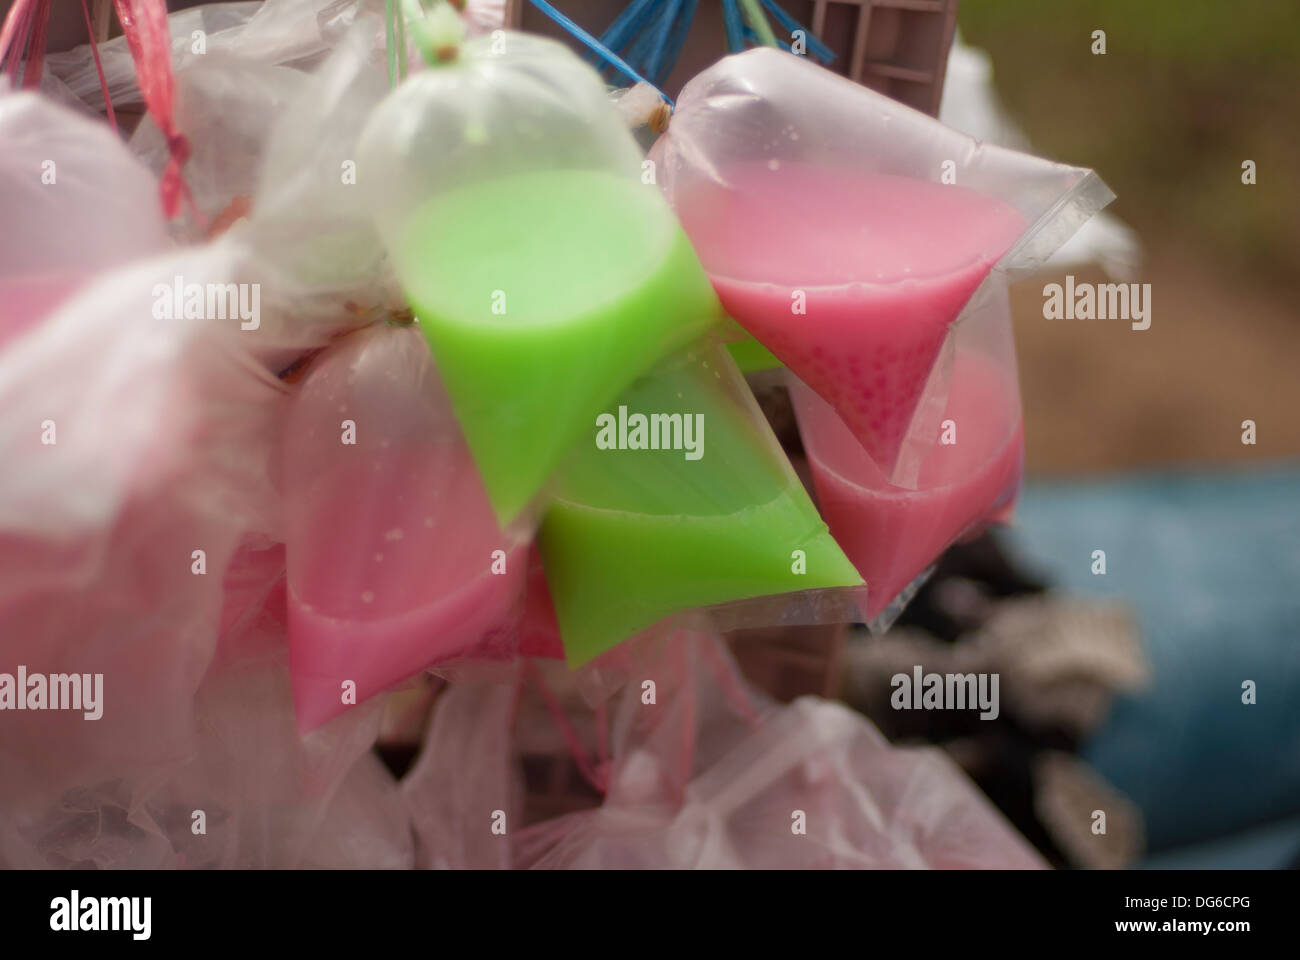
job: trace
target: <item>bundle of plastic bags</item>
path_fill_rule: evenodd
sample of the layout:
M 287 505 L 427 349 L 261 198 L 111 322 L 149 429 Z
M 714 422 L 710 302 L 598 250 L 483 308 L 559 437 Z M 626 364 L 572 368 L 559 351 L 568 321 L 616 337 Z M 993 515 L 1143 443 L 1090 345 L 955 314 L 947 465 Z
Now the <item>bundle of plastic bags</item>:
M 403 785 L 417 837 L 417 862 L 427 867 L 524 868 L 1037 868 L 1045 864 L 940 750 L 892 748 L 866 719 L 832 702 L 807 697 L 778 707 L 745 686 L 718 637 L 681 631 L 662 647 L 646 650 L 636 668 L 637 682 L 628 685 L 609 712 L 610 754 L 605 766 L 606 795 L 597 807 L 524 826 L 522 755 L 537 755 L 536 725 L 519 715 L 509 688 L 453 687 L 436 706 L 424 753 Z M 601 719 L 578 700 L 571 722 L 594 745 Z
M 364 3 L 273 0 L 173 15 L 149 84 L 135 81 L 126 39 L 100 46 L 109 99 L 152 109 L 125 146 L 105 125 L 34 94 L 1 94 L 0 192 L 14 218 L 0 249 L 0 459 L 21 465 L 0 482 L 0 661 L 36 675 L 95 679 L 82 712 L 16 711 L 0 729 L 0 860 L 16 865 L 869 866 L 1037 865 L 1022 843 L 938 754 L 892 749 L 867 722 L 825 702 L 773 707 L 739 681 L 714 633 L 738 627 L 888 619 L 940 551 L 1009 511 L 1019 486 L 1022 437 L 1004 276 L 1043 257 L 1108 196 L 1093 174 L 973 142 L 798 58 L 766 50 L 726 58 L 690 85 L 648 161 L 598 74 L 560 43 L 497 30 L 499 5 L 472 6 L 465 25 L 444 5 L 427 19 L 410 3 L 395 24 Z M 404 793 L 370 753 L 384 697 L 432 671 L 449 680 Z M 813 481 L 805 489 L 724 342 L 736 336 L 725 307 L 766 363 L 783 363 Z M 521 758 L 570 753 L 601 803 L 597 809 L 531 823 Z M 93 104 L 87 47 L 49 63 L 77 97 Z M 538 723 L 521 725 L 516 710 L 525 690 L 549 705 Z

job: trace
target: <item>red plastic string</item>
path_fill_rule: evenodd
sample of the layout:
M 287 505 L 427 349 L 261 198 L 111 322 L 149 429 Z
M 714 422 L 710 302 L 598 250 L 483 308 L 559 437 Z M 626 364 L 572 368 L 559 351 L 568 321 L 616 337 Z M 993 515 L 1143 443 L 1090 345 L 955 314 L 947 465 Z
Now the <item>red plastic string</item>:
M 99 52 L 87 0 L 81 0 L 82 7 L 89 38 L 89 42 L 100 82 L 108 120 L 115 133 L 119 131 Z
M 168 217 L 174 217 L 179 211 L 182 197 L 188 205 L 199 224 L 205 226 L 207 221 L 198 210 L 181 171 L 190 154 L 190 143 L 176 127 L 174 116 L 174 81 L 171 58 L 171 45 L 164 0 L 114 0 L 114 5 L 136 67 L 138 85 L 149 112 L 166 138 L 170 159 L 164 171 L 160 190 L 164 211 Z
M 560 731 L 568 749 L 580 773 L 597 792 L 604 796 L 607 788 L 604 772 L 595 770 L 584 746 L 556 698 L 544 681 L 540 672 L 532 660 L 525 660 L 526 671 L 532 678 L 548 710 Z
M 43 66 L 48 37 L 48 29 L 51 9 L 50 0 L 39 0 L 35 7 L 34 20 L 29 37 L 26 65 L 24 69 L 23 84 L 24 89 L 38 89 L 43 72 Z
M 31 23 L 35 9 L 46 0 L 16 0 L 5 20 L 3 28 L 0 32 L 0 63 L 3 63 L 11 84 L 16 84 L 22 55 L 12 55 L 15 50 L 25 52 L 30 35 Z M 19 38 L 23 39 L 20 46 Z
M 606 704 L 602 701 L 595 707 L 595 720 L 597 740 L 597 769 L 603 781 L 608 781 L 610 758 L 608 738 Z
M 707 664 L 720 686 L 722 693 L 732 707 L 747 723 L 753 729 L 757 729 L 761 724 L 760 713 L 744 686 L 738 679 L 729 664 L 722 656 L 719 650 L 710 643 L 704 643 L 701 648 Z

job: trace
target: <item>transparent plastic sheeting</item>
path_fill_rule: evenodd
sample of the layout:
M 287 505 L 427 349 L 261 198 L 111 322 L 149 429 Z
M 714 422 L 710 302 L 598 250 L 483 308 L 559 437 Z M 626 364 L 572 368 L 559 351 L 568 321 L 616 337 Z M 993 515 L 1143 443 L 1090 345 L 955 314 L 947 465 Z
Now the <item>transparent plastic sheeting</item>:
M 243 536 L 274 536 L 278 522 L 271 467 L 276 421 L 287 388 L 242 353 L 239 321 L 160 320 L 155 312 L 157 290 L 171 290 L 175 276 L 233 278 L 238 260 L 229 246 L 214 245 L 136 262 L 104 273 L 0 353 L 0 462 L 24 466 L 0 474 L 0 664 L 25 666 L 30 673 L 102 674 L 107 708 L 95 723 L 70 710 L 7 713 L 0 735 L 7 775 L 0 778 L 0 799 L 9 789 L 50 790 L 131 774 L 177 756 L 191 733 L 194 695 L 214 650 L 221 609 L 223 573 Z
M 194 732 L 168 762 L 145 773 L 119 764 L 107 778 L 59 753 L 62 762 L 82 778 L 58 796 L 34 803 L 34 778 L 5 779 L 23 795 L 6 797 L 5 817 L 0 818 L 0 867 L 11 869 L 409 868 L 413 862 L 413 844 L 398 784 L 370 749 L 378 729 L 379 704 L 357 708 L 349 715 L 304 738 L 295 725 L 285 661 L 284 551 L 277 549 L 241 551 L 230 567 L 221 614 L 222 629 L 217 655 L 192 700 Z M 115 711 L 122 708 L 124 669 L 105 678 Z M 157 715 L 160 725 L 176 719 Z
M 936 425 L 922 415 L 921 400 L 960 311 L 990 271 L 1035 267 L 1114 196 L 1094 173 L 975 141 L 920 113 L 798 57 L 765 47 L 725 58 L 686 84 L 667 132 L 652 149 L 658 181 L 678 214 L 728 313 L 835 409 L 886 480 L 916 488 L 921 467 L 916 435 L 925 449 Z
M 682 632 L 637 666 L 635 676 L 608 710 L 609 755 L 606 796 L 600 806 L 533 823 L 523 822 L 521 757 L 565 756 L 560 736 L 542 737 L 547 726 L 524 712 L 505 691 L 466 686 L 449 689 L 438 701 L 422 754 L 402 785 L 417 837 L 416 866 L 487 868 L 1040 868 L 1046 864 L 941 750 L 893 748 L 865 718 L 829 701 L 804 697 L 785 707 L 771 704 L 745 686 L 719 637 Z M 569 698 L 561 699 L 585 750 L 599 757 L 602 717 Z M 503 810 L 509 823 L 508 841 L 475 827 L 485 809 Z M 642 702 L 642 680 L 655 680 L 658 706 L 648 709 Z M 804 810 L 806 834 L 795 834 L 791 811 Z
M 97 271 L 68 297 L 27 316 L 27 329 L 0 352 L 0 397 L 11 415 L 0 421 L 0 460 L 27 465 L 4 475 L 0 489 L 0 662 L 25 665 L 31 673 L 101 673 L 114 707 L 92 724 L 72 712 L 14 713 L 4 726 L 2 748 L 17 774 L 0 785 L 39 784 L 50 792 L 155 768 L 183 753 L 193 732 L 193 697 L 214 650 L 222 600 L 221 579 L 241 541 L 284 542 L 275 457 L 287 387 L 274 373 L 307 351 L 387 310 L 373 274 L 300 270 L 319 251 L 332 210 L 348 239 L 369 233 L 374 263 L 384 255 L 367 218 L 354 219 L 341 193 L 317 196 L 290 188 L 297 180 L 265 173 L 248 220 L 213 241 L 171 252 L 163 243 L 156 187 L 108 133 L 28 95 L 0 96 L 62 134 L 51 140 L 60 186 L 32 197 L 11 181 L 29 182 L 33 172 L 1 168 L 0 192 L 23 198 L 7 226 L 14 238 L 66 226 L 59 243 L 75 266 L 91 264 Z M 383 64 L 370 65 L 368 40 L 344 46 L 297 92 L 314 108 L 292 116 L 307 143 L 318 143 L 312 122 L 344 134 L 353 98 L 369 88 L 357 75 L 383 76 Z M 82 193 L 77 171 L 93 149 L 99 158 L 91 177 L 108 176 L 107 188 L 96 178 L 85 209 L 130 196 L 137 206 L 116 220 L 122 263 L 92 224 L 79 231 L 77 214 L 61 210 L 64 198 Z M 219 123 L 194 131 L 196 151 L 219 150 Z M 0 146 L 0 153 L 26 142 L 21 133 Z M 18 258 L 26 278 L 40 265 Z M 305 145 L 297 156 L 305 166 L 315 157 Z M 212 89 L 237 90 L 227 81 Z
M 578 665 L 668 616 L 701 607 L 770 595 L 861 586 L 860 578 L 829 534 L 724 346 L 707 340 L 667 359 L 635 383 L 589 426 L 562 469 L 540 529 L 539 545 L 568 661 Z
M 182 70 L 208 56 L 237 58 L 248 63 L 306 66 L 328 51 L 356 18 L 364 3 L 359 0 L 256 0 L 252 2 L 210 3 L 171 13 L 167 18 L 174 67 Z M 83 103 L 97 114 L 105 112 L 100 76 L 88 43 L 64 52 L 47 53 L 41 90 L 49 95 L 75 103 Z M 144 105 L 137 83 L 134 63 L 124 36 L 117 36 L 97 45 L 106 85 L 116 108 L 141 109 Z
M 323 345 L 334 335 L 406 308 L 369 213 L 355 183 L 357 140 L 366 118 L 388 91 L 386 66 L 374 49 L 374 33 L 383 23 L 369 16 L 347 31 L 327 58 L 310 73 L 218 54 L 185 62 L 177 71 L 177 121 L 189 139 L 192 155 L 184 170 L 205 224 L 185 217 L 172 226 L 187 241 L 202 242 L 206 235 L 228 229 L 230 238 L 244 245 L 263 276 L 261 326 L 246 338 L 249 350 L 276 372 L 300 357 L 305 348 Z M 158 173 L 170 157 L 163 135 L 147 118 L 135 132 L 130 146 Z
M 0 210 L 4 211 L 4 230 L 0 237 L 0 345 L 28 329 L 102 270 L 164 250 L 170 245 L 159 204 L 157 182 L 104 123 L 80 116 L 32 92 L 12 93 L 0 88 Z
M 514 657 L 503 624 L 523 597 L 530 531 L 501 532 L 423 338 L 415 328 L 381 324 L 344 337 L 314 361 L 289 406 L 281 447 L 289 590 L 289 637 L 295 701 L 301 726 L 308 730 L 349 709 L 341 694 L 350 680 L 357 704 L 436 663 L 469 657 L 492 658 L 495 630 L 500 660 Z
M 856 443 L 839 412 L 791 373 L 786 374 L 821 513 L 831 532 L 868 584 L 867 621 L 883 630 L 902 607 L 892 604 L 955 541 L 1009 516 L 1022 483 L 1024 438 L 1009 302 L 1005 278 L 997 274 L 986 280 L 964 311 L 922 393 L 918 406 L 934 408 L 925 416 L 937 425 L 927 448 L 917 445 L 918 476 L 914 489 L 891 484 L 870 455 Z
M 697 338 L 719 315 L 718 303 L 681 228 L 654 186 L 642 180 L 642 156 L 595 72 L 565 46 L 542 38 L 506 32 L 465 41 L 455 62 L 412 72 L 374 111 L 359 141 L 358 186 L 373 212 L 407 296 L 421 322 L 499 517 L 509 523 L 529 504 L 571 447 L 586 435 L 596 415 L 656 360 Z

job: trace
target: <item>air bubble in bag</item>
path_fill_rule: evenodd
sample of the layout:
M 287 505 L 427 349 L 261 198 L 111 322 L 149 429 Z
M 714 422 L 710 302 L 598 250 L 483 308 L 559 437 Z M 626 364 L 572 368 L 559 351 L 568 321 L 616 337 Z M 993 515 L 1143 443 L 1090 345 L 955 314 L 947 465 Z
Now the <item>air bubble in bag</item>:
M 1003 517 L 1012 506 L 1020 488 L 1023 466 L 1023 428 L 1006 278 L 994 274 L 981 288 L 954 327 L 950 355 L 940 359 L 919 403 L 933 411 L 924 416 L 935 424 L 923 449 L 918 442 L 919 475 L 915 490 L 892 484 L 874 460 L 853 439 L 850 428 L 834 408 L 791 373 L 787 377 L 820 508 L 834 536 L 868 584 L 867 618 L 876 629 L 889 626 L 883 615 L 902 591 L 929 567 L 951 543 Z
M 642 180 L 642 157 L 595 72 L 561 44 L 536 37 L 505 33 L 465 41 L 455 62 L 412 73 L 378 106 L 362 135 L 358 161 L 358 189 L 364 189 L 403 286 L 427 336 L 496 510 L 504 523 L 513 519 L 536 495 L 569 448 L 588 431 L 597 413 L 658 359 L 696 339 L 720 314 L 720 308 L 690 244 L 658 190 Z
M 859 578 L 826 529 L 723 345 L 706 340 L 667 360 L 628 389 L 607 412 L 612 420 L 592 430 L 565 464 L 540 530 L 539 543 L 568 661 L 579 665 L 666 617 L 696 608 L 769 595 L 861 586 Z M 670 428 L 649 419 L 638 442 L 662 448 L 637 449 L 634 416 L 675 418 Z
M 357 704 L 436 663 L 467 656 L 510 617 L 515 603 L 522 599 L 527 567 L 527 532 L 501 532 L 423 340 L 416 329 L 378 325 L 345 337 L 317 360 L 290 406 L 283 441 L 289 599 L 289 642 L 295 702 L 301 727 L 308 731 L 347 709 L 341 695 L 345 682 L 354 681 Z
M 995 264 L 1005 269 L 1036 265 L 1114 196 L 1093 173 L 972 140 L 927 116 L 793 55 L 765 47 L 725 58 L 686 85 L 669 129 L 652 150 L 659 181 L 687 231 L 728 313 L 838 411 L 854 437 L 893 483 L 916 486 L 919 464 L 907 441 L 913 430 L 927 431 L 933 424 L 916 421 L 917 408 L 953 322 Z

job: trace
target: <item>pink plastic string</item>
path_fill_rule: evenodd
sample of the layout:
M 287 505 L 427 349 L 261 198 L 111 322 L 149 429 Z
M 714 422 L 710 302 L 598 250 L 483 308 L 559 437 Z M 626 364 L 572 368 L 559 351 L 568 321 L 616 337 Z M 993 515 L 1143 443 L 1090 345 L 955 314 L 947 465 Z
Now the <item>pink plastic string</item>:
M 559 729 L 571 756 L 583 777 L 602 796 L 606 793 L 605 772 L 594 770 L 586 750 L 572 725 L 556 698 L 543 679 L 540 672 L 532 660 L 526 660 L 526 670 L 534 681 L 547 709 Z
M 724 660 L 717 648 L 710 643 L 704 643 L 702 647 L 707 665 L 717 680 L 726 699 L 733 709 L 742 716 L 753 730 L 761 725 L 760 714 L 752 699 L 728 664 Z
M 43 65 L 48 38 L 48 29 L 51 9 L 50 0 L 40 0 L 35 9 L 35 19 L 30 36 L 27 52 L 27 64 L 24 69 L 23 86 L 27 89 L 38 89 L 43 72 Z
M 100 83 L 108 120 L 115 133 L 119 132 L 99 52 L 87 0 L 81 0 L 82 9 L 88 33 L 89 42 Z
M 48 0 L 16 0 L 5 20 L 3 28 L 0 32 L 0 63 L 4 63 L 11 85 L 17 84 L 19 69 L 22 63 L 23 55 L 30 55 L 30 45 L 34 39 L 32 27 L 33 19 L 42 8 L 48 18 Z M 29 67 L 24 73 L 23 86 L 30 86 L 32 72 Z
M 160 190 L 164 211 L 168 217 L 177 216 L 183 198 L 201 227 L 206 225 L 206 220 L 197 208 L 181 171 L 190 154 L 191 147 L 186 137 L 176 128 L 174 116 L 174 79 L 171 60 L 170 37 L 164 0 L 114 0 L 114 5 L 136 67 L 138 85 L 149 112 L 166 138 L 170 158 L 163 175 Z
M 603 700 L 595 707 L 595 721 L 597 741 L 597 754 L 598 770 L 603 781 L 607 782 L 610 765 L 610 760 L 607 725 L 606 705 Z

